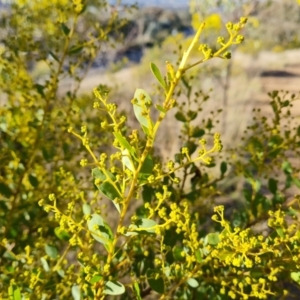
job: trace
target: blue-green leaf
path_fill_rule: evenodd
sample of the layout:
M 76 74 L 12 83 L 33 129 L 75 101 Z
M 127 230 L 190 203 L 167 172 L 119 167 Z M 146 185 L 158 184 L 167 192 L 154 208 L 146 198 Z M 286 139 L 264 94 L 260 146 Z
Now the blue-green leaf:
M 193 278 L 189 278 L 187 281 L 187 284 L 193 288 L 197 288 L 199 285 L 198 281 L 197 280 Z
M 47 261 L 44 257 L 41 257 L 40 260 L 45 271 L 48 272 L 50 271 L 50 269 L 49 265 Z
M 146 234 L 151 234 L 155 233 L 155 227 L 157 224 L 154 220 L 142 218 L 142 219 L 137 220 L 135 223 L 130 226 L 130 230 L 126 235 Z
M 122 151 L 122 161 L 123 165 L 125 165 L 130 171 L 135 172 L 135 167 L 131 159 L 131 157 L 128 150 L 126 149 Z
M 152 101 L 148 93 L 142 89 L 137 89 L 134 95 L 134 97 L 137 102 L 137 103 L 133 105 L 135 115 L 140 124 L 148 129 L 152 128 L 153 125 L 149 115 L 147 116 L 143 115 L 143 111 L 144 112 L 146 108 L 144 103 L 149 102 L 147 103 L 151 103 Z
M 120 282 L 114 281 L 110 281 L 106 282 L 104 291 L 103 292 L 104 294 L 109 295 L 120 295 L 124 293 L 125 291 L 125 287 Z
M 80 286 L 78 285 L 74 285 L 71 290 L 72 294 L 74 300 L 81 300 L 81 295 Z
M 111 243 L 113 235 L 111 230 L 107 223 L 105 223 L 103 219 L 100 215 L 96 214 L 93 214 L 90 220 L 87 221 L 88 225 L 88 228 L 91 232 L 91 234 L 95 240 L 101 243 L 101 244 L 108 245 Z
M 45 247 L 45 251 L 47 255 L 51 258 L 55 259 L 56 258 L 58 254 L 58 250 L 53 246 L 46 244 Z
M 82 208 L 84 215 L 90 215 L 91 213 L 91 208 L 89 204 L 85 203 L 82 205 Z

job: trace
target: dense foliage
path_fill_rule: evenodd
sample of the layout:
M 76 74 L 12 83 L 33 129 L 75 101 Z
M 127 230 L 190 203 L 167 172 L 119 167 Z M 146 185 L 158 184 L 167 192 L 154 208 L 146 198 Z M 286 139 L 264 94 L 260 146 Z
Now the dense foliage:
M 0 63 L 1 110 L 0 211 L 0 296 L 4 299 L 109 299 L 113 297 L 120 299 L 269 299 L 283 298 L 292 292 L 291 283 L 300 284 L 300 259 L 299 196 L 289 196 L 293 187 L 300 187 L 299 172 L 300 127 L 293 117 L 292 109 L 299 96 L 277 91 L 270 93 L 272 114 L 269 118 L 258 109 L 254 111 L 253 121 L 241 138 L 241 147 L 223 150 L 220 133 L 214 132 L 220 110 L 216 109 L 200 123 L 196 122 L 198 114 L 209 99 L 207 95 L 190 84 L 189 70 L 198 68 L 211 59 L 231 59 L 230 46 L 244 42 L 241 33 L 247 21 L 245 17 L 226 25 L 227 35 L 218 37 L 216 45 L 201 44 L 200 39 L 206 25 L 202 23 L 187 48 L 182 50 L 178 66 L 168 61 L 164 73 L 152 62 L 151 70 L 159 85 L 160 97 L 155 104 L 146 90 L 137 88 L 132 98 L 130 113 L 138 120 L 139 128 L 131 128 L 127 122 L 128 117 L 110 99 L 111 89 L 103 84 L 95 87 L 93 96 L 79 94 L 80 83 L 102 47 L 119 42 L 118 30 L 127 22 L 118 18 L 117 11 L 102 1 L 45 1 L 29 1 L 17 1 L 3 13 L 1 32 L 5 37 L 1 50 Z M 164 161 L 155 151 L 157 133 L 164 129 L 164 119 L 170 110 L 176 110 L 175 120 L 183 125 L 179 138 L 182 145 L 172 160 Z M 238 203 L 231 203 L 231 188 L 242 181 Z M 98 12 L 111 17 L 99 21 Z M 198 54 L 197 60 L 191 62 L 191 52 Z M 215 202 L 225 197 L 224 205 Z

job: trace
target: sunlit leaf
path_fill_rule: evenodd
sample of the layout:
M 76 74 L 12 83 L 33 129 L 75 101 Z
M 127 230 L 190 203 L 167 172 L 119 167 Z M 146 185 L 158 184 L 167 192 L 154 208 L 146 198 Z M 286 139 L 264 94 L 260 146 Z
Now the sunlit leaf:
M 150 64 L 151 70 L 152 72 L 155 77 L 163 88 L 166 89 L 166 85 L 164 79 L 159 70 L 157 66 L 153 63 Z
M 59 227 L 56 227 L 54 230 L 55 235 L 61 240 L 67 241 L 71 238 L 70 237 L 69 233 L 65 231 Z
M 20 290 L 18 286 L 14 284 L 10 284 L 9 288 L 8 289 L 9 300 L 21 300 L 22 298 Z
M 106 282 L 104 291 L 103 292 L 104 294 L 109 295 L 120 295 L 124 293 L 125 292 L 125 288 L 120 282 L 114 281 L 110 281 Z
M 48 272 L 50 271 L 50 268 L 47 261 L 44 257 L 41 257 L 40 260 L 45 271 Z
M 91 219 L 87 221 L 88 227 L 94 239 L 102 244 L 103 244 L 107 245 L 111 243 L 112 239 L 112 232 L 108 224 L 106 224 L 101 216 L 97 214 L 92 214 Z
M 187 284 L 193 288 L 197 288 L 199 285 L 198 281 L 197 280 L 193 278 L 189 278 L 187 281 Z
M 90 215 L 91 213 L 91 208 L 89 204 L 85 203 L 82 205 L 82 208 L 84 215 Z
M 80 286 L 78 285 L 73 285 L 72 288 L 71 292 L 72 292 L 73 299 L 76 300 L 80 300 L 82 299 L 81 296 Z
M 219 237 L 219 233 L 210 233 L 206 235 L 204 242 L 205 245 L 209 244 L 210 245 L 216 245 L 218 244 L 220 240 Z
M 128 150 L 130 154 L 134 157 L 136 157 L 136 153 L 135 150 L 129 143 L 123 135 L 122 137 L 122 134 L 118 132 L 114 132 L 114 135 L 115 137 L 121 145 L 123 147 Z
M 146 102 L 151 103 L 152 101 L 148 93 L 142 89 L 137 89 L 134 95 L 134 97 L 138 103 L 133 105 L 135 115 L 140 124 L 148 129 L 152 128 L 152 122 L 149 115 L 147 116 L 143 115 L 143 111 L 144 112 L 146 108 L 144 104 L 143 106 L 143 102 L 146 103 Z

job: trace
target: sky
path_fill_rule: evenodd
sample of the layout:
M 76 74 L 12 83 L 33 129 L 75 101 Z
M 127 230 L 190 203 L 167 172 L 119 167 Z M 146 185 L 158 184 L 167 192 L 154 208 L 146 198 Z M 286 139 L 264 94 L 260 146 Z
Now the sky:
M 189 0 L 122 0 L 122 3 L 127 4 L 133 4 L 137 3 L 141 6 L 154 6 L 173 7 L 180 7 L 185 6 L 187 7 L 189 3 Z M 111 0 L 111 2 L 115 2 L 117 1 Z

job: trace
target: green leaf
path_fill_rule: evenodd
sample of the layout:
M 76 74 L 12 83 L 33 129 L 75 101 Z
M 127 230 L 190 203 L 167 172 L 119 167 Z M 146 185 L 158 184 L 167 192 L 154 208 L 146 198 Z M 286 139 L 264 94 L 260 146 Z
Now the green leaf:
M 56 258 L 58 254 L 58 250 L 53 246 L 46 244 L 45 247 L 45 251 L 48 256 L 54 259 Z
M 137 300 L 142 300 L 140 293 L 140 290 L 139 285 L 135 280 L 134 285 L 135 294 L 137 298 Z
M 8 198 L 13 195 L 13 193 L 9 187 L 9 186 L 2 182 L 0 182 L 0 194 L 1 194 L 6 197 Z
M 206 235 L 204 242 L 205 245 L 209 244 L 210 245 L 216 245 L 218 244 L 220 240 L 219 237 L 219 233 L 208 233 L 210 234 Z
M 151 186 L 145 185 L 144 185 L 142 193 L 142 196 L 144 203 L 151 202 L 153 197 L 154 197 L 155 193 L 155 191 Z
M 291 272 L 290 276 L 292 280 L 293 280 L 298 283 L 299 286 L 300 284 L 300 272 Z
M 105 181 L 99 186 L 99 190 L 108 198 L 112 200 L 113 200 L 120 197 L 119 193 L 118 192 L 114 186 L 109 182 Z
M 98 282 L 104 277 L 100 275 L 96 275 L 92 277 L 90 281 L 91 284 L 93 284 Z
M 275 228 L 276 231 L 278 235 L 282 238 L 286 237 L 285 236 L 285 232 L 284 234 L 283 228 L 277 227 L 279 228 Z
M 103 292 L 104 294 L 109 295 L 120 295 L 124 293 L 125 291 L 125 287 L 120 282 L 114 281 L 110 281 L 106 282 L 104 291 Z
M 76 54 L 80 53 L 83 49 L 83 46 L 80 46 L 76 45 L 78 46 L 73 46 L 69 49 L 68 54 L 73 55 L 71 54 Z
M 82 205 L 82 208 L 84 215 L 90 215 L 91 213 L 91 208 L 89 204 L 85 203 Z
M 175 114 L 175 117 L 178 121 L 182 122 L 186 122 L 187 120 L 183 113 L 179 111 Z
M 202 263 L 202 261 L 203 261 L 201 252 L 199 249 L 195 251 L 195 253 L 196 259 L 198 263 Z
M 144 116 L 142 113 L 144 112 L 146 108 L 144 104 L 143 106 L 143 102 L 146 103 L 144 102 L 152 103 L 152 101 L 148 93 L 142 89 L 137 89 L 135 92 L 134 97 L 138 103 L 133 105 L 135 115 L 140 124 L 148 129 L 152 129 L 153 125 L 149 115 L 148 116 Z
M 58 270 L 57 271 L 58 275 L 63 278 L 65 277 L 65 273 L 64 270 L 60 269 Z
M 152 173 L 152 172 L 154 165 L 153 159 L 151 155 L 149 154 L 148 154 L 142 166 L 140 171 L 139 176 L 146 176 L 147 179 Z
M 202 137 L 205 133 L 205 130 L 196 126 L 193 130 L 192 137 L 198 138 Z
M 70 237 L 69 233 L 65 231 L 59 227 L 56 227 L 54 230 L 55 235 L 61 240 L 67 241 L 71 238 Z
M 9 289 L 8 287 L 8 292 L 9 300 L 21 300 L 22 298 L 20 290 L 18 286 L 14 284 L 10 284 Z
M 194 118 L 195 120 L 197 116 L 197 112 L 195 111 L 189 110 L 187 114 L 187 116 L 188 116 L 190 121 L 194 120 Z
M 50 271 L 50 268 L 47 261 L 44 257 L 41 257 L 40 260 L 45 271 L 48 272 Z
M 157 105 L 154 106 L 161 112 L 164 113 L 168 112 L 162 107 L 162 106 L 157 104 Z
M 163 77 L 160 72 L 158 68 L 154 63 L 150 63 L 151 70 L 154 76 L 158 81 L 163 88 L 164 89 L 166 90 L 166 85 Z
M 289 161 L 284 161 L 282 164 L 282 170 L 283 170 L 286 175 L 287 173 L 287 175 L 292 173 L 292 169 L 291 165 Z
M 185 260 L 185 256 L 184 258 L 181 254 L 183 250 L 182 247 L 178 246 L 174 246 L 172 250 L 174 259 L 177 261 L 183 261 Z
M 136 154 L 135 150 L 129 143 L 126 139 L 125 136 L 124 138 L 120 132 L 114 132 L 114 135 L 115 137 L 121 145 L 122 146 L 129 151 L 130 154 L 135 158 L 136 158 Z
M 191 141 L 187 141 L 183 146 L 188 148 L 189 152 L 189 155 L 192 155 L 196 150 L 198 146 L 198 145 Z
M 152 269 L 148 269 L 147 272 L 147 280 L 151 288 L 155 291 L 160 294 L 163 294 L 165 291 L 165 287 L 163 278 L 159 276 L 158 278 L 156 270 Z
M 28 176 L 28 178 L 30 183 L 33 187 L 37 187 L 39 183 L 39 182 L 36 176 L 31 174 Z
M 133 163 L 130 155 L 128 150 L 126 149 L 122 151 L 122 161 L 123 165 L 124 165 L 130 170 L 133 172 L 135 172 L 135 167 Z
M 59 58 L 51 51 L 49 51 L 49 53 L 54 59 L 55 60 L 58 62 L 59 62 Z
M 61 23 L 61 27 L 63 32 L 66 36 L 68 36 L 70 32 L 70 29 L 63 23 Z
M 293 176 L 293 180 L 292 180 L 296 187 L 300 188 L 300 180 L 298 178 L 294 178 Z
M 187 281 L 187 284 L 193 288 L 197 288 L 199 285 L 198 281 L 197 280 L 193 278 L 189 278 Z
M 300 134 L 300 124 L 297 129 L 297 135 L 299 138 Z
M 155 227 L 157 224 L 154 220 L 142 218 L 142 219 L 137 220 L 135 223 L 130 226 L 130 231 L 125 235 L 127 236 L 139 234 L 151 234 L 155 233 Z
M 92 174 L 93 178 L 100 179 L 101 181 L 105 181 L 106 180 L 106 176 L 99 168 L 96 168 L 92 169 Z M 112 173 L 111 175 L 111 179 L 114 180 L 116 179 L 114 177 Z M 110 177 L 109 171 L 108 174 Z
M 103 171 L 102 172 L 99 168 L 96 168 L 92 169 L 92 176 L 97 179 L 99 179 L 105 182 L 103 182 L 99 185 L 97 185 L 97 187 L 101 192 L 104 195 L 111 200 L 114 204 L 119 213 L 120 213 L 120 205 L 114 201 L 115 199 L 120 197 L 119 193 L 115 186 L 111 183 L 107 181 L 104 180 L 106 180 L 106 176 Z M 108 171 L 106 171 L 106 172 L 112 181 L 115 181 L 115 178 L 113 174 Z
M 73 285 L 71 290 L 72 294 L 74 300 L 81 300 L 81 296 L 80 287 L 79 285 Z
M 94 239 L 100 243 L 105 245 L 109 245 L 111 243 L 113 235 L 111 230 L 108 224 L 104 222 L 103 218 L 99 215 L 97 214 L 93 214 L 91 219 L 87 221 L 88 227 Z
M 278 181 L 272 178 L 269 178 L 268 182 L 268 186 L 271 193 L 275 195 L 277 191 L 277 183 Z
M 227 163 L 223 161 L 220 166 L 220 169 L 222 176 L 226 173 L 227 169 Z
M 45 86 L 44 88 L 44 86 L 39 84 L 35 84 L 35 86 L 37 90 L 37 91 L 40 95 L 44 97 L 45 96 L 44 91 Z

